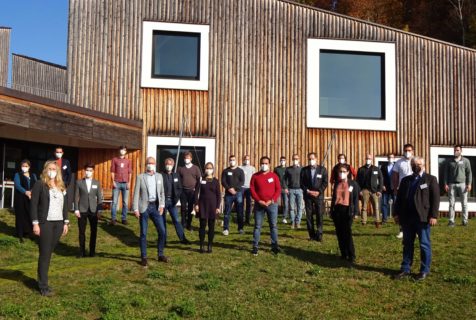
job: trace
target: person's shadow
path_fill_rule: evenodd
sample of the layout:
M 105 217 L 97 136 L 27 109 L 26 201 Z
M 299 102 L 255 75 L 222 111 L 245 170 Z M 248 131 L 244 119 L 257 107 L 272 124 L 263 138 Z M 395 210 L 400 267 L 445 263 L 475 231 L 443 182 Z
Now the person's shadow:
M 5 222 L 0 220 L 0 233 L 7 235 L 14 236 L 16 232 L 16 230 L 14 226 L 11 226 L 6 223 Z
M 125 245 L 131 247 L 138 247 L 138 235 L 136 235 L 134 231 L 127 227 L 120 224 L 117 224 L 113 226 L 106 222 L 101 222 L 98 227 L 99 227 L 110 235 L 116 238 L 121 241 Z M 149 225 L 149 230 L 151 227 L 155 228 L 152 223 L 152 226 Z
M 22 283 L 28 288 L 32 290 L 37 290 L 37 281 L 29 276 L 25 275 L 23 271 L 18 270 L 0 269 L 0 279 L 2 279 L 14 281 Z

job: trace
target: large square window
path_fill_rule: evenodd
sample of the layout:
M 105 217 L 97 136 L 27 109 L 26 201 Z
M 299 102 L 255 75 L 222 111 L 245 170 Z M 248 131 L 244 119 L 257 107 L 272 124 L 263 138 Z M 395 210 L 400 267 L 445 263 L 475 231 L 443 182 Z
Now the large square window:
M 141 72 L 141 87 L 175 89 L 198 90 L 208 90 L 208 68 L 209 26 L 205 25 L 201 25 L 155 22 L 147 21 L 143 23 L 142 59 Z
M 308 39 L 307 74 L 307 127 L 348 129 L 396 131 L 395 105 L 395 47 L 393 43 L 318 39 Z

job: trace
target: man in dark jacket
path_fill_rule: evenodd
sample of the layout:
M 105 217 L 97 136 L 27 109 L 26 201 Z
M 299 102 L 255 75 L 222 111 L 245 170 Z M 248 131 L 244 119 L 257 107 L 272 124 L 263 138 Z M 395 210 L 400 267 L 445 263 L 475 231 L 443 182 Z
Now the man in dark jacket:
M 362 221 L 362 225 L 365 225 L 367 222 L 367 211 L 369 199 L 371 200 L 372 207 L 375 214 L 375 224 L 378 229 L 381 224 L 380 218 L 379 205 L 381 195 L 383 187 L 383 177 L 382 173 L 379 168 L 373 165 L 373 156 L 370 154 L 366 154 L 366 161 L 365 165 L 359 168 L 357 175 L 357 182 L 360 188 L 360 194 L 362 198 L 362 209 L 361 213 Z
M 237 213 L 238 230 L 240 234 L 244 234 L 243 197 L 241 190 L 245 180 L 244 171 L 237 166 L 236 156 L 230 154 L 229 161 L 229 167 L 222 171 L 221 180 L 222 185 L 225 190 L 224 202 L 225 202 L 223 235 L 228 236 L 229 232 L 229 224 L 232 205 L 234 202 Z
M 425 172 L 425 162 L 423 158 L 419 157 L 413 157 L 411 163 L 413 174 L 404 178 L 401 182 L 398 191 L 394 214 L 395 222 L 401 225 L 403 232 L 403 259 L 400 271 L 396 276 L 398 280 L 409 276 L 413 261 L 414 243 L 417 234 L 420 242 L 420 252 L 421 258 L 420 271 L 416 278 L 417 281 L 425 279 L 429 273 L 432 256 L 430 237 L 430 226 L 436 225 L 439 211 L 440 194 L 439 185 L 436 177 L 430 175 Z
M 301 170 L 301 188 L 303 191 L 306 211 L 307 227 L 310 239 L 311 240 L 322 241 L 323 225 L 324 191 L 326 190 L 328 183 L 328 176 L 326 168 L 317 164 L 317 158 L 315 152 L 308 153 L 308 161 L 309 165 L 305 167 Z M 316 218 L 316 223 L 317 231 L 314 226 L 314 215 Z
M 388 161 L 380 167 L 383 177 L 383 190 L 381 202 L 382 216 L 382 223 L 385 224 L 391 215 L 393 203 L 395 202 L 396 196 L 394 193 L 392 185 L 392 175 L 395 159 L 393 152 L 388 155 Z

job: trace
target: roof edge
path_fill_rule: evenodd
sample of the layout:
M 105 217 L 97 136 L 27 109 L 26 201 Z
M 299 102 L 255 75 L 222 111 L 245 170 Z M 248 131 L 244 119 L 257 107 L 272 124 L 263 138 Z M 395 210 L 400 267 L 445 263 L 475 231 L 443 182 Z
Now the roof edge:
M 12 56 L 16 56 L 19 57 L 33 61 L 44 64 L 59 68 L 65 70 L 67 70 L 67 67 L 63 65 L 58 64 L 32 57 L 20 54 L 14 53 L 12 53 Z

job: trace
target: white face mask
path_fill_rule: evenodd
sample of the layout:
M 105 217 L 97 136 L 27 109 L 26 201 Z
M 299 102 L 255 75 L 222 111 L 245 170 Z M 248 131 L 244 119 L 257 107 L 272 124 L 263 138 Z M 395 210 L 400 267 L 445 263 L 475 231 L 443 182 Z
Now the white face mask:
M 206 169 L 205 172 L 207 176 L 212 176 L 214 171 L 213 169 Z
M 122 155 L 122 156 L 126 155 L 126 153 L 127 151 L 123 149 L 121 150 L 120 151 L 120 155 Z
M 190 164 L 191 163 L 191 159 L 187 158 L 185 159 L 184 160 L 185 164 Z
M 261 171 L 266 172 L 269 170 L 269 165 L 267 164 L 261 164 Z
M 29 167 L 21 167 L 21 169 L 23 173 L 27 173 L 29 171 Z
M 285 160 L 281 160 L 280 162 L 281 166 L 285 166 L 286 165 L 286 161 Z
M 311 159 L 310 161 L 309 159 L 309 165 L 311 166 L 315 166 L 316 164 L 316 160 L 315 159 Z
M 300 165 L 299 164 L 299 160 L 293 160 L 293 164 L 296 166 Z
M 173 166 L 171 165 L 166 165 L 166 167 L 165 165 L 166 171 L 171 172 L 173 170 Z
M 56 158 L 61 159 L 63 154 L 64 153 L 56 153 L 55 156 L 56 154 Z
M 412 152 L 408 152 L 408 151 L 404 153 L 405 158 L 410 159 L 412 156 Z
M 372 164 L 372 160 L 368 159 L 367 158 L 366 163 L 367 165 L 371 165 Z
M 231 167 L 235 167 L 236 165 L 236 161 L 234 160 L 230 160 L 229 163 Z
M 250 160 L 245 160 L 244 163 L 244 165 L 249 165 L 250 164 Z
M 340 171 L 339 176 L 341 180 L 346 180 L 347 179 L 347 175 L 349 174 L 341 172 Z
M 340 160 L 339 158 L 339 163 L 344 164 L 345 164 L 346 161 L 345 158 L 341 158 Z
M 57 172 L 52 170 L 48 171 L 48 176 L 50 179 L 54 179 L 57 175 Z
M 91 171 L 86 171 L 85 174 L 86 178 L 91 178 L 93 176 L 93 172 Z
M 155 172 L 156 168 L 156 165 L 154 164 L 147 164 L 147 171 L 154 172 Z

